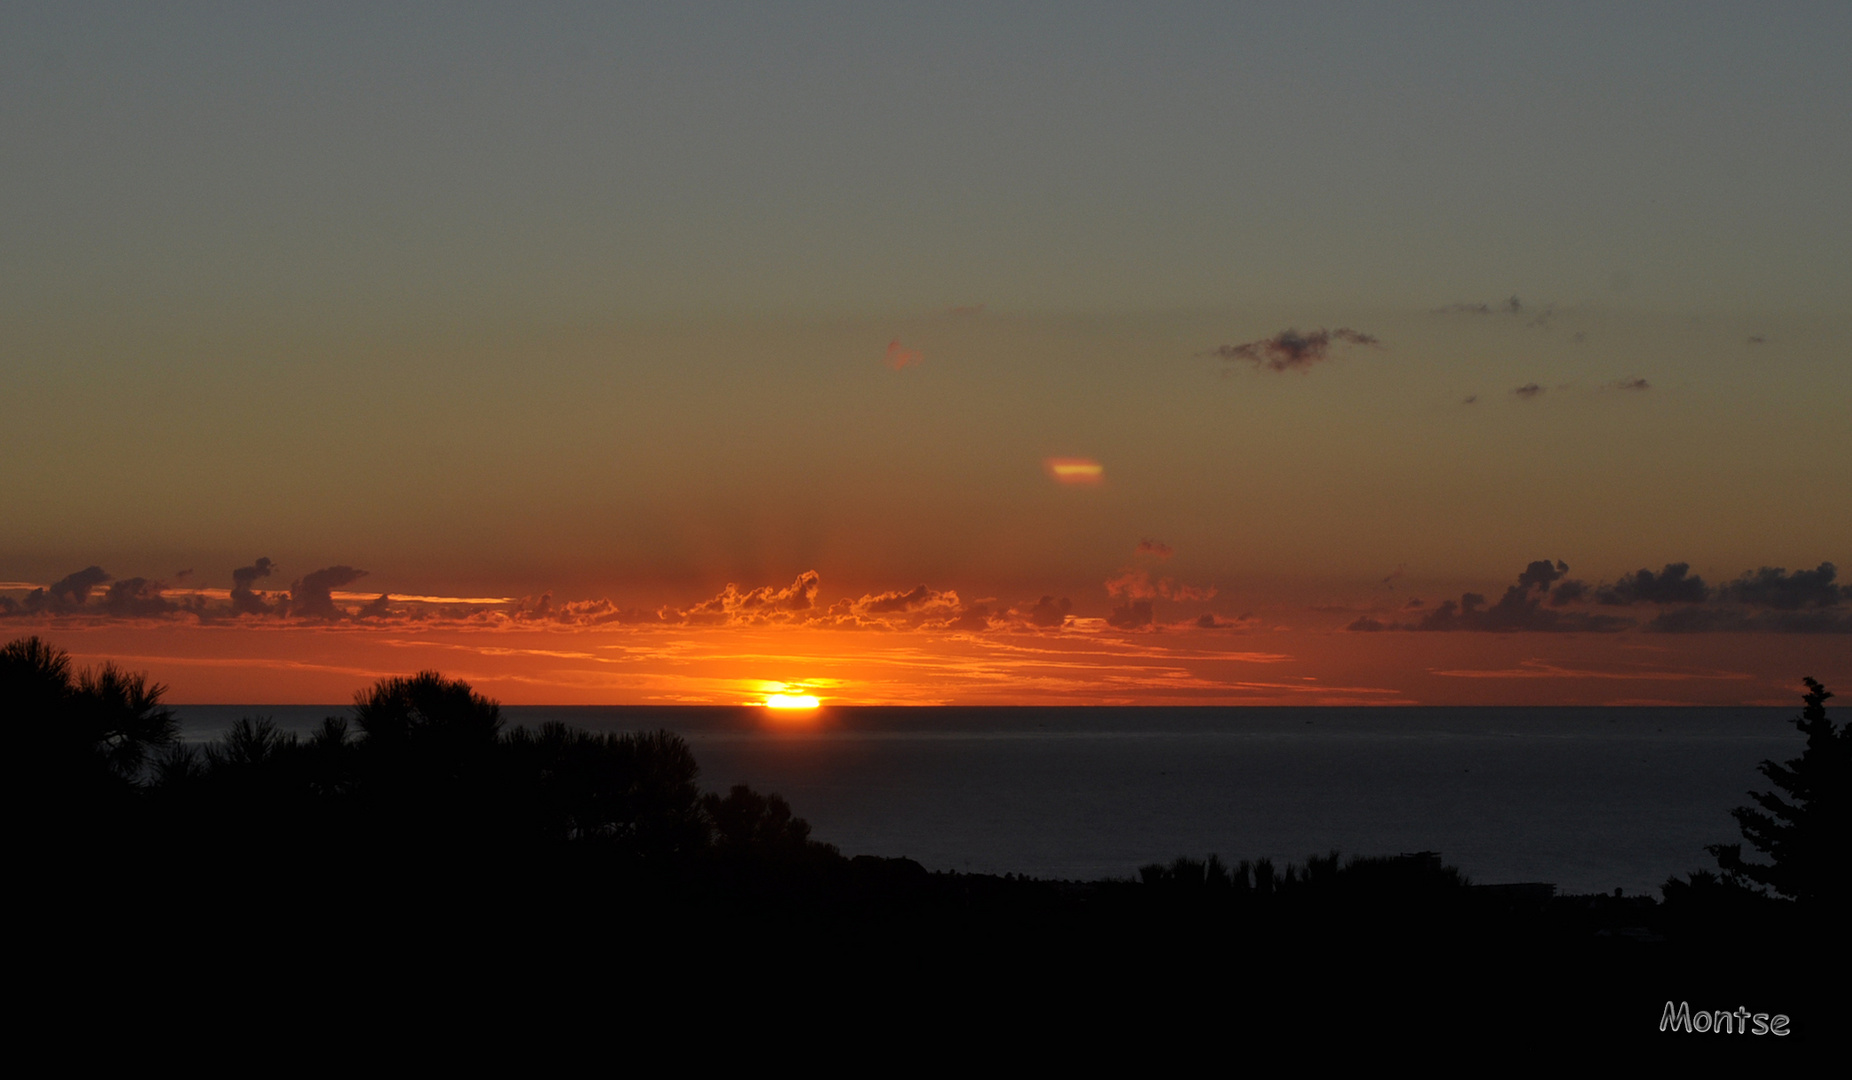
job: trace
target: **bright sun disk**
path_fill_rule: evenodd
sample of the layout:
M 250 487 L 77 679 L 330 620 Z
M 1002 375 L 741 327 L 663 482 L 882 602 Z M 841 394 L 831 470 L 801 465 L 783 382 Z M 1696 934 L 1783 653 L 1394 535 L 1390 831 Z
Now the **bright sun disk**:
M 817 697 L 810 695 L 803 695 L 778 693 L 769 695 L 765 702 L 766 707 L 774 709 L 813 709 L 818 708 L 820 703 Z

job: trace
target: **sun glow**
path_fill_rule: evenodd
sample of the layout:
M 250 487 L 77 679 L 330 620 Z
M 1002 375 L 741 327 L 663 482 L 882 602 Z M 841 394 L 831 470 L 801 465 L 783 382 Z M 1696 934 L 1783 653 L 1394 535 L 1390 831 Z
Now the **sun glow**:
M 765 707 L 773 709 L 815 709 L 819 707 L 820 703 L 819 699 L 812 695 L 776 693 L 768 696 L 765 702 Z

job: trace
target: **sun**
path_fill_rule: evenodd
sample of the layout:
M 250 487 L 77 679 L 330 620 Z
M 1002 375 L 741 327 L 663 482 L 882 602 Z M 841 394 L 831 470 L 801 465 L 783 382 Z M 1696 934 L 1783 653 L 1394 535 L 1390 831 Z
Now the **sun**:
M 804 694 L 775 693 L 767 696 L 764 704 L 767 708 L 792 710 L 815 709 L 819 707 L 820 701 L 816 696 Z

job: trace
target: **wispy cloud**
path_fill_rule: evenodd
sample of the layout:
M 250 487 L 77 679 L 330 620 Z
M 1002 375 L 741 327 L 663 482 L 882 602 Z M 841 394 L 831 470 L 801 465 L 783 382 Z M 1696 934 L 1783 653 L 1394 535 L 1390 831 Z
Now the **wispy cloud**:
M 886 346 L 885 363 L 890 369 L 897 371 L 921 363 L 924 355 L 920 350 L 905 348 L 898 339 L 894 339 Z
M 1380 345 L 1377 337 L 1346 328 L 1331 330 L 1321 329 L 1303 333 L 1290 328 L 1271 337 L 1234 345 L 1220 345 L 1207 354 L 1227 361 L 1247 361 L 1258 369 L 1279 372 L 1290 370 L 1305 370 L 1328 359 L 1334 342 L 1366 346 Z
M 1497 304 L 1461 302 L 1449 304 L 1433 309 L 1434 314 L 1479 315 L 1490 315 L 1494 314 L 1515 315 L 1521 314 L 1524 309 L 1518 296 L 1512 295 L 1506 300 Z
M 1160 541 L 1147 538 L 1141 540 L 1135 549 L 1136 553 L 1152 555 L 1161 560 L 1167 560 L 1174 554 L 1174 550 L 1168 545 Z
M 1045 460 L 1045 467 L 1051 477 L 1059 483 L 1072 486 L 1088 486 L 1100 484 L 1104 478 L 1104 468 L 1099 462 L 1089 458 L 1067 457 L 1056 457 Z
M 1740 681 L 1755 678 L 1750 673 L 1729 671 L 1673 670 L 1637 668 L 1604 669 L 1567 666 L 1543 659 L 1526 659 L 1515 667 L 1498 669 L 1463 669 L 1433 670 L 1432 674 L 1455 678 L 1480 679 L 1514 679 L 1646 681 L 1676 682 L 1691 681 Z

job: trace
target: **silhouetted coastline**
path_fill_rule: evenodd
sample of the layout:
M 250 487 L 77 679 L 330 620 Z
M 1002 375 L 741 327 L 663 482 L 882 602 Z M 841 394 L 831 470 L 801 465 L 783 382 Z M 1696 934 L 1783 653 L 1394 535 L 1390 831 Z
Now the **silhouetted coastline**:
M 381 681 L 307 739 L 248 718 L 205 747 L 180 743 L 159 686 L 111 667 L 82 674 L 37 638 L 6 645 L 0 680 L 30 807 L 23 858 L 38 925 L 77 971 L 124 965 L 209 974 L 294 1000 L 334 981 L 407 980 L 434 994 L 469 986 L 542 985 L 600 970 L 622 985 L 603 990 L 643 1009 L 667 990 L 727 972 L 780 980 L 788 993 L 824 994 L 853 1010 L 876 1007 L 856 986 L 909 1008 L 1005 1006 L 1025 995 L 1072 1018 L 1110 1013 L 1201 1018 L 1244 1009 L 1286 1029 L 1315 1030 L 1348 1024 L 1382 1031 L 1440 1012 L 1457 1024 L 1511 1025 L 1513 1018 L 1574 1003 L 1588 1025 L 1619 1037 L 1650 1039 L 1661 1002 L 1738 1003 L 1810 1016 L 1802 962 L 1809 946 L 1839 949 L 1845 849 L 1829 852 L 1801 900 L 1745 876 L 1739 847 L 1718 872 L 1694 872 L 1653 896 L 1556 896 L 1548 886 L 1476 886 L 1434 852 L 1368 857 L 1316 854 L 1297 864 L 1182 857 L 1118 879 L 1077 882 L 928 870 L 910 859 L 845 854 L 819 840 L 783 797 L 742 786 L 704 794 L 690 747 L 670 732 L 594 734 L 558 724 L 509 729 L 496 704 L 434 673 Z M 1815 724 L 1816 750 L 1844 757 L 1844 736 Z

